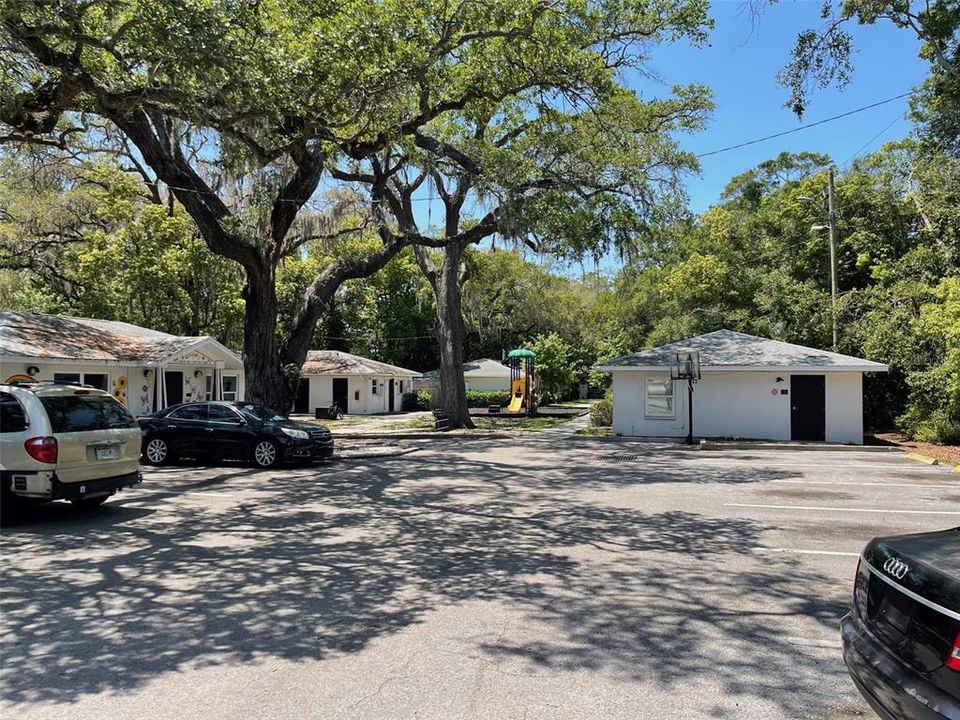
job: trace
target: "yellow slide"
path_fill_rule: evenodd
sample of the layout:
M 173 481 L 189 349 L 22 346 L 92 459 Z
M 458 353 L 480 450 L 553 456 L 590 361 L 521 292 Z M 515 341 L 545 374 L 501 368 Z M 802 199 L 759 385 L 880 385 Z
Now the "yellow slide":
M 511 401 L 507 409 L 511 413 L 517 413 L 522 410 L 524 399 L 524 389 L 525 381 L 522 379 L 518 379 L 513 382 L 512 387 L 512 396 Z

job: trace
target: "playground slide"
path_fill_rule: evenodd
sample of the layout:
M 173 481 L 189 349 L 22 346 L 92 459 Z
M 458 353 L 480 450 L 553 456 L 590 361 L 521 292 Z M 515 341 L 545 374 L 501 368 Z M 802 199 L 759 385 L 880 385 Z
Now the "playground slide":
M 524 401 L 524 384 L 523 380 L 516 380 L 513 384 L 511 401 L 507 409 L 511 413 L 517 413 L 522 410 Z

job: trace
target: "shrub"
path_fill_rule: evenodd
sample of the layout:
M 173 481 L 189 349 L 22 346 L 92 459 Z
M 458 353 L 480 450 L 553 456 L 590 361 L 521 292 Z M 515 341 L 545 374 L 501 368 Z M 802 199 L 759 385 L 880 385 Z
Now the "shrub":
M 485 407 L 492 405 L 498 405 L 505 407 L 510 403 L 511 395 L 509 391 L 480 391 L 468 390 L 466 394 L 468 407 L 476 408 Z
M 401 411 L 416 411 L 429 410 L 431 405 L 431 395 L 429 391 L 422 390 L 418 392 L 408 392 L 403 394 L 401 402 Z
M 960 445 L 960 422 L 950 419 L 942 413 L 938 413 L 931 417 L 917 422 L 909 428 L 908 437 L 916 441 L 934 443 L 941 443 L 949 445 Z
M 612 394 L 608 391 L 602 400 L 597 401 L 591 405 L 590 412 L 591 425 L 594 427 L 607 427 L 612 425 L 612 419 L 613 401 Z

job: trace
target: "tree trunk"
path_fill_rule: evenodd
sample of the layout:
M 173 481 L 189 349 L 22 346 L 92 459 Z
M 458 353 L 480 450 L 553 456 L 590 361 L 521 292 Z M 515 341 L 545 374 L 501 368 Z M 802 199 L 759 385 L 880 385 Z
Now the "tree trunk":
M 460 262 L 462 247 L 455 243 L 443 248 L 443 261 L 430 278 L 435 292 L 437 317 L 436 334 L 440 350 L 441 359 L 440 376 L 442 401 L 441 410 L 450 417 L 450 428 L 474 428 L 467 405 L 465 382 L 463 372 L 463 346 L 466 333 L 461 307 Z
M 286 415 L 290 412 L 294 398 L 294 392 L 282 367 L 276 339 L 277 319 L 277 302 L 275 286 L 275 269 L 267 260 L 246 270 L 247 279 L 244 294 L 245 303 L 244 334 L 245 399 Z

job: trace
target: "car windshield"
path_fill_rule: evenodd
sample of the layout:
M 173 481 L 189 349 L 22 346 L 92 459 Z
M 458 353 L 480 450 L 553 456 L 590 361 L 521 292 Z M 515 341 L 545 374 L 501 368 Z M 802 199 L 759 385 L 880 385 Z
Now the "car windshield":
M 241 413 L 246 416 L 255 420 L 263 422 L 274 421 L 281 421 L 288 420 L 284 416 L 274 411 L 264 407 L 251 404 L 245 403 L 237 406 Z
M 50 419 L 53 433 L 59 433 L 137 427 L 136 421 L 126 408 L 109 396 L 101 395 L 58 395 L 39 397 Z

